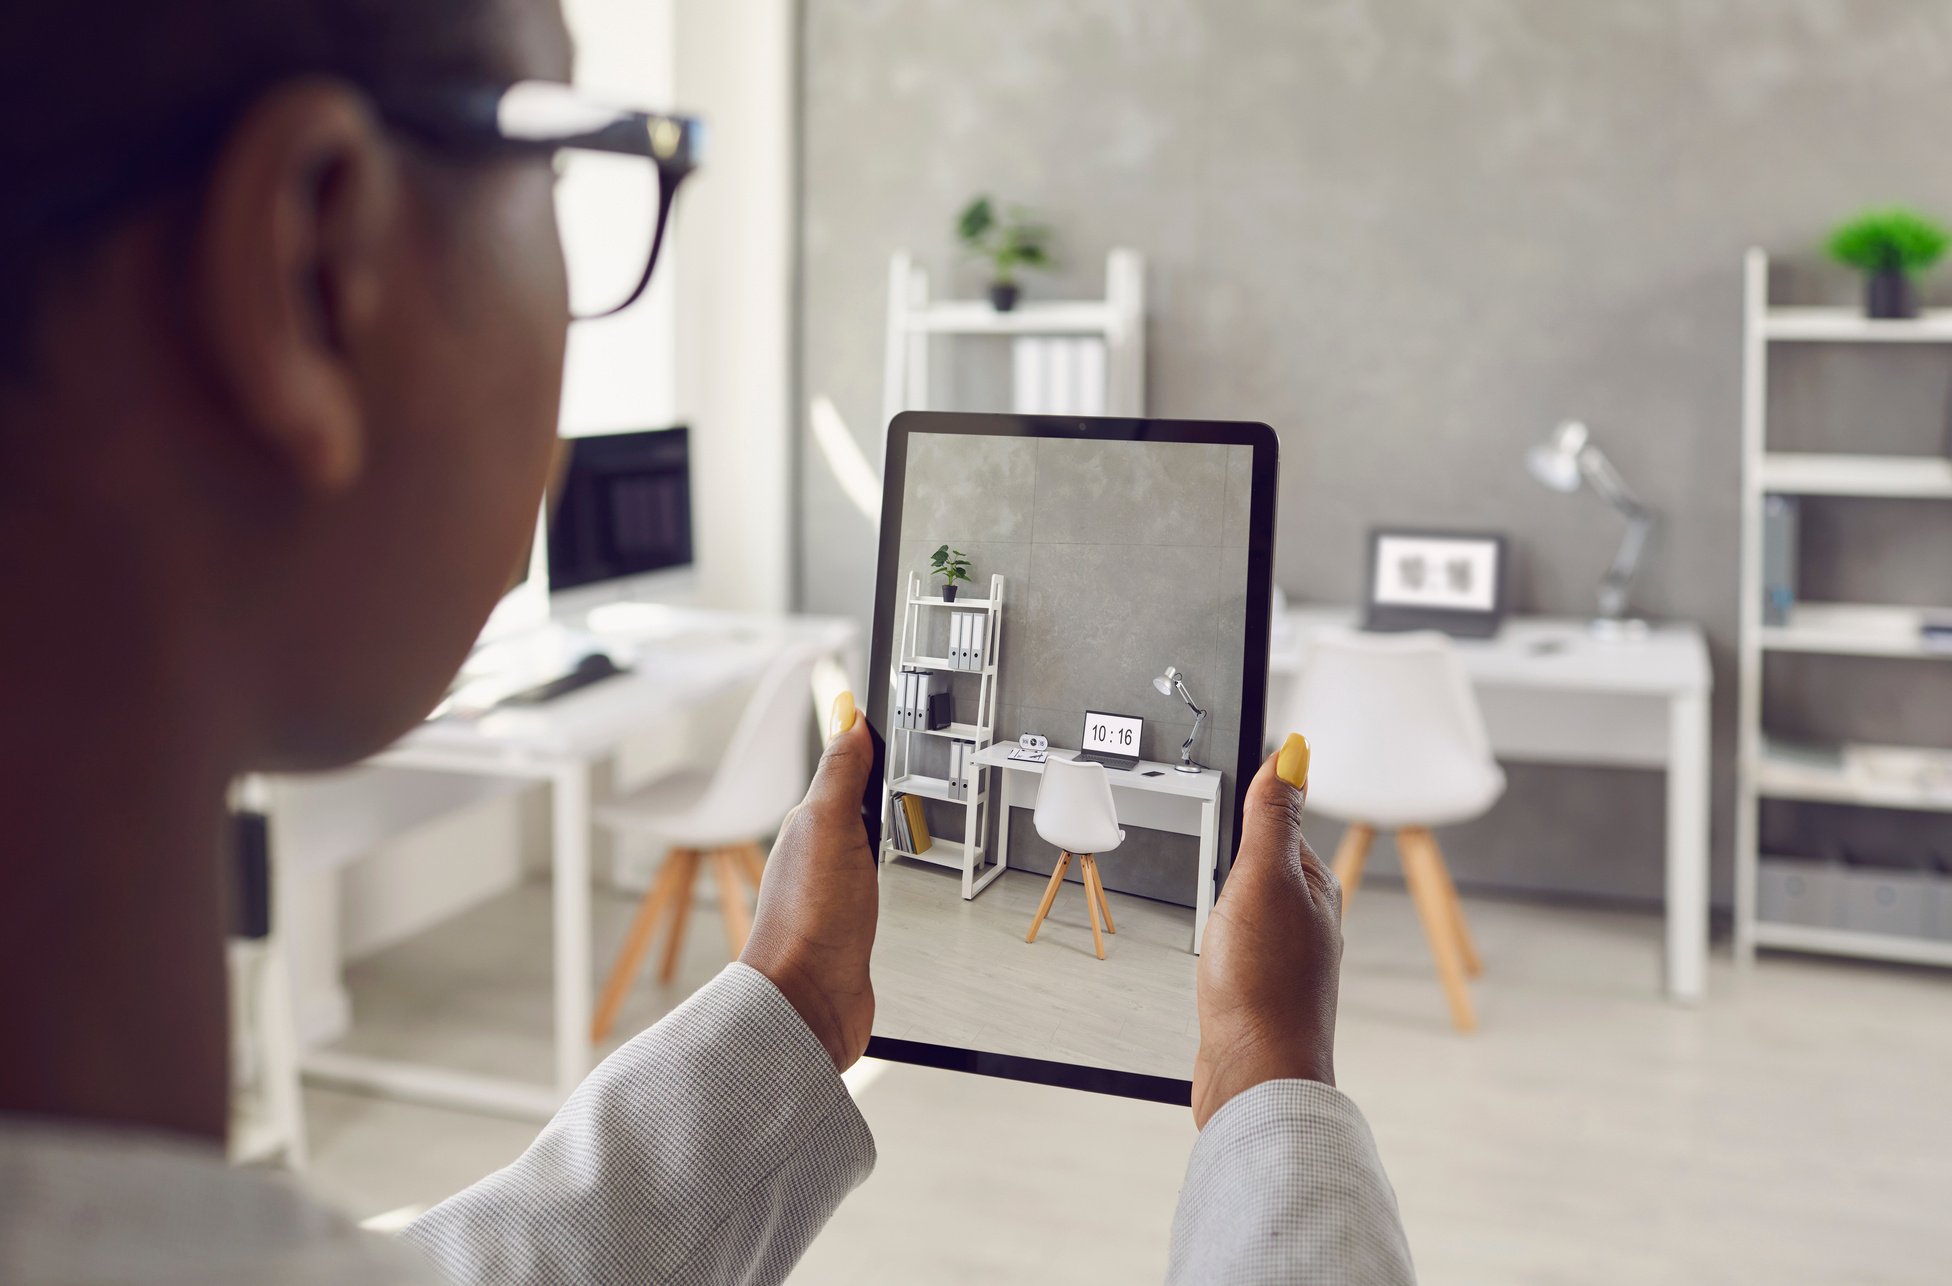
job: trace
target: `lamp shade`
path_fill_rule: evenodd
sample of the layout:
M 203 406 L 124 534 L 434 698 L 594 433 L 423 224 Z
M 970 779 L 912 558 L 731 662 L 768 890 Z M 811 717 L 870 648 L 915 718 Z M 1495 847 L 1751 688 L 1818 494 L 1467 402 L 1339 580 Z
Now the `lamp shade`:
M 1169 666 L 1163 675 L 1154 678 L 1153 683 L 1156 690 L 1162 695 L 1170 696 L 1174 695 L 1174 688 L 1173 681 L 1176 676 L 1176 667 Z
M 1526 457 L 1528 469 L 1541 484 L 1556 491 L 1569 493 L 1579 490 L 1582 479 L 1579 456 L 1589 443 L 1590 435 L 1585 425 L 1576 421 L 1567 421 L 1558 426 L 1546 441 L 1530 449 Z

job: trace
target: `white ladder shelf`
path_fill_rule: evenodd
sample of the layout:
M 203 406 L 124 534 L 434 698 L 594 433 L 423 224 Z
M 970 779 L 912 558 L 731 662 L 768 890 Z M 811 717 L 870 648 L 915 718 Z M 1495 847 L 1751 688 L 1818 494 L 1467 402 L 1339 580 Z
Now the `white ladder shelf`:
M 900 643 L 889 673 L 890 710 L 886 713 L 888 774 L 883 791 L 881 861 L 916 860 L 961 871 L 963 899 L 972 899 L 1006 870 L 1004 861 L 986 866 L 986 829 L 990 815 L 990 769 L 970 764 L 966 791 L 945 777 L 917 771 L 919 763 L 944 752 L 943 742 L 965 742 L 971 756 L 994 741 L 997 687 L 1005 581 L 1001 575 L 991 574 L 988 598 L 946 600 L 925 594 L 922 578 L 910 574 L 904 605 Z M 906 666 L 977 678 L 979 690 L 971 721 L 954 721 L 943 729 L 898 728 L 893 710 L 898 697 L 898 676 Z M 964 829 L 961 841 L 932 836 L 929 850 L 918 854 L 901 849 L 896 843 L 893 822 L 893 796 L 898 793 L 963 805 Z M 979 669 L 956 668 L 949 659 L 926 654 L 933 617 L 943 611 L 966 611 L 981 618 L 984 662 Z
M 1039 405 L 1036 392 L 1019 387 L 1010 409 L 1022 412 L 1137 417 L 1143 415 L 1145 367 L 1144 324 L 1144 263 L 1136 249 L 1111 249 L 1106 260 L 1106 297 L 1098 301 L 1027 301 L 1003 313 L 984 300 L 931 300 L 927 273 L 906 251 L 893 254 L 890 265 L 887 332 L 884 362 L 884 426 L 902 411 L 931 409 L 930 351 L 933 338 L 958 336 L 1006 336 L 1026 340 L 1063 336 L 1094 337 L 1104 342 L 1103 389 L 1089 394 L 1098 403 L 1089 411 L 1078 405 Z

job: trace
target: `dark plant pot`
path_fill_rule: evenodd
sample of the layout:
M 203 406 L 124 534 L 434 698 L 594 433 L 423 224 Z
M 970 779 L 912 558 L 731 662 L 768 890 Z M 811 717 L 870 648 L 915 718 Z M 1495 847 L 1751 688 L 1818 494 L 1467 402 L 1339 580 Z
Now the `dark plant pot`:
M 1866 274 L 1866 314 L 1873 319 L 1905 319 L 1915 317 L 1917 313 L 1916 301 L 1911 279 L 1903 270 L 1886 269 Z
M 941 590 L 941 596 L 943 601 L 947 602 L 956 600 L 957 586 L 951 583 L 943 586 Z
M 1014 309 L 1019 299 L 1020 290 L 1016 283 L 994 282 L 988 288 L 989 298 L 995 310 L 1001 312 L 1008 312 Z

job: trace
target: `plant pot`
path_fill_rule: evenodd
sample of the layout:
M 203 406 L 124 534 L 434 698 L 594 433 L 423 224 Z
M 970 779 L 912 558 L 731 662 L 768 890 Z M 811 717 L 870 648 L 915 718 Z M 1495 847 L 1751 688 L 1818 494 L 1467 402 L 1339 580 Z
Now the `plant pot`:
M 1013 282 L 993 282 L 988 289 L 988 295 L 994 309 L 999 312 L 1008 312 L 1014 309 L 1019 299 L 1019 286 Z
M 1911 279 L 1903 270 L 1886 269 L 1866 274 L 1866 315 L 1873 319 L 1905 319 L 1915 317 L 1917 312 L 1915 296 Z
M 941 590 L 941 596 L 943 601 L 948 602 L 952 602 L 956 600 L 957 586 L 951 583 L 943 586 Z

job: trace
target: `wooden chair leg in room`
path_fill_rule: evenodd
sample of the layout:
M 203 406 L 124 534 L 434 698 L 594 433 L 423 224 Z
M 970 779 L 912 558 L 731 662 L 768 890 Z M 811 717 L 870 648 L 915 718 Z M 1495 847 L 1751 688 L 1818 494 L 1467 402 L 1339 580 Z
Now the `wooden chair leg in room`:
M 1482 975 L 1483 965 L 1467 925 L 1459 896 L 1440 847 L 1431 832 L 1424 831 L 1424 838 L 1435 859 L 1435 868 L 1441 880 L 1441 884 L 1455 922 L 1455 932 L 1461 958 L 1468 975 L 1474 978 Z
M 1026 943 L 1034 943 L 1040 927 L 1050 910 L 1060 887 L 1072 855 L 1070 853 L 1061 851 L 1059 860 L 1052 873 L 1044 895 L 1026 937 Z
M 720 904 L 730 955 L 736 959 L 742 951 L 750 932 L 751 914 L 747 906 L 743 863 L 734 849 L 720 849 L 712 855 Z
M 1102 872 L 1093 856 L 1090 863 L 1091 881 L 1091 895 L 1095 897 L 1103 917 L 1104 929 L 1107 934 L 1116 933 L 1102 879 Z
M 607 1038 L 649 946 L 656 926 L 672 896 L 683 850 L 672 850 L 660 868 L 642 899 L 605 983 L 592 1025 L 592 1042 L 600 1042 Z
M 1474 1030 L 1476 1022 L 1463 960 L 1456 934 L 1458 920 L 1444 891 L 1440 857 L 1426 830 L 1407 828 L 1396 833 L 1404 873 L 1434 959 L 1438 975 L 1448 1000 L 1454 1027 L 1461 1032 Z
M 765 856 L 756 843 L 748 842 L 737 847 L 735 852 L 755 890 L 759 888 L 762 879 L 765 862 Z
M 1345 918 L 1362 878 L 1368 854 L 1374 838 L 1374 828 L 1366 824 L 1352 823 L 1345 830 L 1333 860 L 1333 871 L 1342 890 L 1341 913 Z
M 682 856 L 682 865 L 675 879 L 675 902 L 669 938 L 666 943 L 659 971 L 659 983 L 669 984 L 674 978 L 694 894 L 694 884 L 702 858 L 696 851 L 686 850 L 681 854 L 674 854 L 674 861 Z
M 1086 855 L 1081 858 L 1081 874 L 1085 889 L 1095 951 L 1098 959 L 1102 961 L 1105 957 L 1103 938 L 1100 927 L 1099 905 L 1095 891 L 1096 884 L 1094 856 Z

